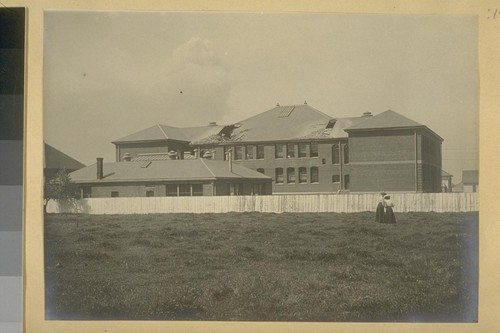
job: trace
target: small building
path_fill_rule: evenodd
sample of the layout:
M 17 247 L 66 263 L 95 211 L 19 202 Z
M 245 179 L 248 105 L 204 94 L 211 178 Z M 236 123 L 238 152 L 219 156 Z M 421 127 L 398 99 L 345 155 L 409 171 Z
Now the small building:
M 479 171 L 477 170 L 463 170 L 462 175 L 463 192 L 478 192 L 479 188 Z
M 452 180 L 453 175 L 452 175 L 447 172 L 443 170 L 441 170 L 442 190 L 442 192 L 451 192 L 453 191 L 453 187 Z
M 142 160 L 138 156 L 138 160 L 104 163 L 101 157 L 97 159 L 97 163 L 70 173 L 71 180 L 79 185 L 82 198 L 125 197 L 191 196 L 249 195 L 272 195 L 272 179 L 258 172 L 233 163 L 204 159 L 166 159 L 156 160 L 146 159 Z

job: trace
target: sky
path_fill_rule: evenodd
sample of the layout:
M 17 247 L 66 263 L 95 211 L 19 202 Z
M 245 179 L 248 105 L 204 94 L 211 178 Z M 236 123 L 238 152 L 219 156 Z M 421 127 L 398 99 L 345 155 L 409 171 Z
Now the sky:
M 478 123 L 478 89 L 477 19 L 473 16 L 309 13 L 129 12 L 106 11 L 46 11 L 44 18 L 44 141 L 87 165 L 95 163 L 96 157 L 104 157 L 105 162 L 116 160 L 112 141 L 157 124 L 180 127 L 203 126 L 215 120 L 218 124 L 231 124 L 271 109 L 278 103 L 285 105 L 306 103 L 333 117 L 354 117 L 368 111 L 375 115 L 390 109 L 427 126 L 442 137 L 443 169 L 452 174 L 454 184 L 461 180 L 462 170 L 478 169 L 479 130 Z

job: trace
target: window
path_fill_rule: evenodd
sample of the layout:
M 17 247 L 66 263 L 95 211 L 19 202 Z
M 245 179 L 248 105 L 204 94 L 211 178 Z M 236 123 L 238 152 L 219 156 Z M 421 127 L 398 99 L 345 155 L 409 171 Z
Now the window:
M 191 186 L 188 184 L 180 184 L 179 186 L 178 184 L 179 190 L 179 196 L 191 196 Z
M 173 184 L 168 184 L 170 185 L 166 185 L 166 196 L 178 196 L 177 187 L 177 185 Z
M 91 198 L 91 187 L 85 186 L 87 187 L 83 187 L 82 194 L 82 198 Z
M 237 183 L 237 184 L 230 183 L 229 186 L 229 195 L 240 195 L 241 193 L 242 184 Z
M 264 193 L 263 188 L 264 188 L 264 184 L 253 184 L 252 189 L 252 195 L 262 195 Z
M 283 169 L 281 168 L 276 168 L 275 171 L 275 180 L 276 184 L 283 184 L 284 181 L 283 176 Z
M 350 183 L 350 179 L 349 175 L 345 175 L 344 178 L 344 187 L 345 189 L 349 189 Z
M 340 149 L 338 144 L 334 144 L 332 147 L 332 163 L 335 164 L 339 164 L 340 162 Z
M 332 182 L 335 183 L 340 183 L 340 175 L 333 175 L 332 178 Z
M 294 158 L 295 156 L 295 144 L 291 143 L 288 143 L 287 146 L 287 157 L 290 158 Z
M 275 158 L 285 158 L 285 154 L 286 146 L 285 144 L 276 144 L 275 147 Z
M 244 155 L 244 146 L 237 146 L 236 145 L 235 150 L 234 160 L 242 160 Z
M 152 197 L 156 196 L 154 194 L 154 190 L 149 190 L 147 191 L 146 192 L 146 197 Z
M 300 167 L 299 170 L 299 183 L 307 183 L 307 171 L 305 167 Z
M 343 162 L 344 164 L 348 164 L 349 162 L 349 151 L 348 144 L 344 144 L 343 149 Z
M 312 142 L 310 145 L 310 157 L 318 157 L 318 143 L 316 142 Z
M 119 192 L 117 191 L 112 191 L 111 193 L 111 197 L 119 197 Z
M 307 144 L 305 143 L 299 143 L 299 148 L 298 157 L 300 158 L 307 157 Z
M 201 184 L 193 184 L 192 187 L 192 196 L 202 196 L 203 194 L 203 185 Z
M 311 167 L 310 170 L 310 175 L 311 183 L 319 183 L 319 171 L 318 167 Z
M 264 159 L 264 145 L 257 145 L 257 159 Z
M 287 168 L 287 183 L 295 183 L 295 169 L 293 168 Z
M 172 184 L 168 184 L 170 185 L 166 185 L 166 196 L 202 196 L 203 194 L 203 184 L 178 184 L 180 185 Z
M 263 168 L 259 168 L 258 167 L 257 172 L 264 174 L 265 174 L 265 170 Z
M 255 159 L 255 153 L 256 147 L 253 145 L 249 145 L 247 146 L 246 147 L 246 159 L 250 159 L 249 160 Z

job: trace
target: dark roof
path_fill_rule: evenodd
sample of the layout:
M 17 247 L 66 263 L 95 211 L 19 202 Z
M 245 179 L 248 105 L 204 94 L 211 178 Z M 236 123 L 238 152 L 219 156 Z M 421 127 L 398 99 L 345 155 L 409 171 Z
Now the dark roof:
M 103 179 L 96 179 L 97 169 L 96 163 L 84 168 L 71 173 L 70 176 L 75 183 L 96 183 L 119 182 L 148 181 L 200 180 L 231 179 L 247 179 L 270 180 L 271 178 L 263 174 L 258 172 L 234 163 L 232 165 L 232 173 L 229 169 L 228 162 L 203 159 L 189 159 L 185 160 L 138 161 L 124 162 L 112 162 L 103 164 Z
M 158 124 L 121 138 L 114 141 L 111 143 L 120 143 L 144 141 L 156 141 L 173 140 L 190 142 L 213 134 L 217 134 L 225 127 L 220 125 L 180 128 L 171 126 L 161 125 Z
M 479 182 L 479 171 L 477 170 L 463 170 L 462 175 L 462 180 L 463 184 L 478 184 Z
M 287 140 L 302 140 L 315 139 L 344 138 L 348 136 L 344 129 L 360 122 L 364 118 L 360 117 L 335 119 L 328 115 L 306 104 L 299 105 L 277 106 L 267 111 L 239 122 L 237 127 L 233 132 L 231 136 L 231 141 L 256 142 Z M 334 123 L 333 127 L 328 126 L 330 122 Z
M 346 129 L 347 132 L 354 131 L 362 130 L 385 129 L 417 128 L 425 128 L 436 136 L 442 141 L 443 139 L 438 135 L 431 130 L 426 126 L 412 120 L 392 110 L 388 110 L 372 117 L 365 117 L 365 120 L 358 123 Z
M 48 144 L 44 143 L 44 169 L 56 169 L 77 170 L 86 166 L 80 162 Z

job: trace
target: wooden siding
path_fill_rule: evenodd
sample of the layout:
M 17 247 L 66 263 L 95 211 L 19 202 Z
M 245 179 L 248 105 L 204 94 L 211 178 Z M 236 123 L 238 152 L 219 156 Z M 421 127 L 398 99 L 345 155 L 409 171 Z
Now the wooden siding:
M 331 212 L 348 213 L 368 211 L 374 211 L 379 198 L 378 194 L 299 194 L 295 195 L 243 196 L 199 197 L 168 197 L 136 198 L 98 198 L 80 199 L 74 205 L 62 204 L 52 201 L 48 202 L 48 213 L 58 213 L 62 212 L 98 214 L 136 214 L 159 213 L 214 213 L 237 212 L 261 212 L 272 213 L 295 212 Z M 401 193 L 393 195 L 394 208 L 395 212 L 455 212 L 478 211 L 479 207 L 478 193 Z

